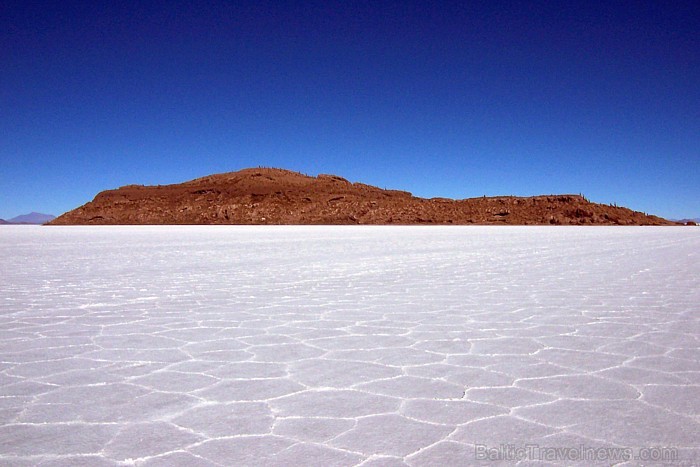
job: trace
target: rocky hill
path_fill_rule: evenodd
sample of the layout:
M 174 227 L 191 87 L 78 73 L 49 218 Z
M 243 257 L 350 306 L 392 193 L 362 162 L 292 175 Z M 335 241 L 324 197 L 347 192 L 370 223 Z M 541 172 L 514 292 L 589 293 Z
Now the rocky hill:
M 441 198 L 423 199 L 404 191 L 386 190 L 360 183 L 353 183 L 334 175 L 309 176 L 287 170 L 259 168 L 208 176 L 179 184 L 159 186 L 130 185 L 100 193 L 90 202 L 51 221 L 50 225 L 109 224 L 471 224 L 662 225 L 677 225 L 664 219 L 621 207 L 592 203 L 579 195 L 552 195 L 528 197 L 488 197 L 459 200 Z

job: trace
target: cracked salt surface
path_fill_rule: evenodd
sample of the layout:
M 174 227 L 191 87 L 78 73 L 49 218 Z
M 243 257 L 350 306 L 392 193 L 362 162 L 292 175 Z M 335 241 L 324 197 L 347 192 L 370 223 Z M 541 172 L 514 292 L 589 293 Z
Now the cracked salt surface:
M 678 459 L 661 463 L 700 465 L 700 230 L 690 228 L 404 227 L 14 227 L 0 229 L 0 464 L 8 465 L 468 465 L 478 463 L 478 446 L 624 448 L 668 447 L 677 449 Z M 612 464 L 619 459 L 543 459 L 524 457 L 482 463 Z M 656 463 L 630 458 L 628 465 Z

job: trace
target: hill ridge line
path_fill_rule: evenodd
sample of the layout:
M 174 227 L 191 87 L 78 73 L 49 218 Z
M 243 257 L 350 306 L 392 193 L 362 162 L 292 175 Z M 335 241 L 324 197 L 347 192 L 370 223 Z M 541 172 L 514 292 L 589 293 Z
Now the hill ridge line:
M 461 199 L 417 197 L 407 191 L 380 188 L 359 182 L 351 182 L 337 175 L 323 174 L 312 176 L 284 169 L 270 168 L 247 168 L 239 171 L 208 175 L 181 183 L 165 185 L 128 185 L 101 192 L 91 201 L 54 219 L 49 225 L 116 225 L 197 224 L 279 224 L 294 225 L 305 224 L 379 224 L 536 225 L 679 225 L 665 219 L 618 206 L 592 203 L 580 194 L 556 194 L 521 197 L 507 195 Z

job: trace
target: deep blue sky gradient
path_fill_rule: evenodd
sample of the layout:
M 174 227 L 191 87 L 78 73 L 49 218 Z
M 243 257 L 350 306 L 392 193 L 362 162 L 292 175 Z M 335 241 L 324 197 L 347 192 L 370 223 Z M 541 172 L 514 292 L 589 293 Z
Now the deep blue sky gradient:
M 165 184 L 253 166 L 275 166 L 311 174 L 332 173 L 381 187 L 405 189 L 419 196 L 466 197 L 513 194 L 582 193 L 593 201 L 617 204 L 671 218 L 700 216 L 700 6 L 692 1 L 460 2 L 340 2 L 59 2 L 4 2 L 0 10 L 0 219 L 35 210 L 56 215 L 89 201 L 97 192 L 127 184 Z

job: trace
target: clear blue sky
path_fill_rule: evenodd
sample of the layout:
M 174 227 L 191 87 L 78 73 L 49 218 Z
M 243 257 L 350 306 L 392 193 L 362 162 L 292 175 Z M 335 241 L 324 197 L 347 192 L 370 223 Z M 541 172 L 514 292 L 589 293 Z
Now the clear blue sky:
M 0 5 L 0 219 L 35 210 L 59 215 L 92 199 L 99 191 L 127 184 L 166 184 L 257 165 L 286 168 L 310 174 L 331 173 L 383 187 L 405 189 L 419 196 L 468 197 L 513 194 L 582 193 L 593 201 L 617 204 L 671 218 L 700 216 L 700 8 L 697 1 L 387 2 L 376 1 L 264 2 L 5 2 Z

